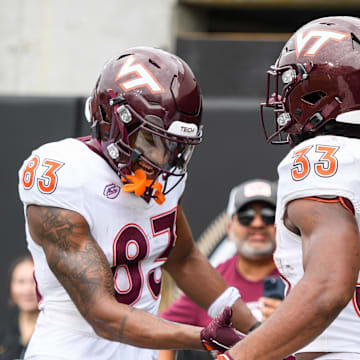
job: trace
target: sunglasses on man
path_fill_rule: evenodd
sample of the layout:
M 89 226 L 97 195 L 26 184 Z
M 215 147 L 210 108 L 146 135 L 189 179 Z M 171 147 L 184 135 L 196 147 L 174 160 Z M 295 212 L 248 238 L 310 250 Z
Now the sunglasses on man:
M 237 218 L 240 224 L 246 226 L 250 225 L 253 221 L 257 213 L 257 211 L 253 208 L 247 208 L 247 209 L 237 212 Z M 273 225 L 275 221 L 275 209 L 267 207 L 263 207 L 259 212 L 259 213 L 264 224 L 269 225 Z

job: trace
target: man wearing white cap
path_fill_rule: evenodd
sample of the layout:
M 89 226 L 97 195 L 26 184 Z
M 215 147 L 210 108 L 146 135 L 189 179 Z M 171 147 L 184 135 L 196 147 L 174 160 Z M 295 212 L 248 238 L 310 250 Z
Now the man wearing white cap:
M 227 209 L 227 214 L 229 218 L 228 229 L 228 238 L 235 243 L 239 254 L 238 259 L 238 266 L 242 267 L 242 262 L 260 263 L 262 267 L 274 269 L 274 265 L 272 259 L 272 255 L 275 248 L 275 230 L 274 226 L 276 199 L 276 193 L 277 189 L 276 184 L 266 180 L 256 179 L 243 183 L 232 189 L 229 198 Z M 256 272 L 259 271 L 259 264 L 256 264 Z

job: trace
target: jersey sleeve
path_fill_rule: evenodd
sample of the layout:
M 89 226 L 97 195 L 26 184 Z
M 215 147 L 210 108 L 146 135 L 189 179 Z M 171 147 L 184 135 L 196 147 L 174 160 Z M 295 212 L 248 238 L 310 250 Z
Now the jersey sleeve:
M 360 187 L 360 178 L 356 174 L 359 164 L 360 145 L 358 140 L 337 136 L 319 136 L 303 142 L 290 151 L 278 167 L 279 181 L 279 188 L 278 199 L 284 207 L 290 201 L 295 199 L 307 197 L 324 197 L 328 196 L 333 197 L 337 196 L 349 199 L 358 211 L 360 209 L 355 191 Z
M 87 213 L 83 191 L 86 180 L 86 161 L 77 150 L 77 145 L 70 141 L 62 141 L 55 143 L 47 144 L 34 151 L 24 162 L 18 173 L 19 177 L 18 191 L 25 208 L 31 204 L 42 206 L 57 207 L 73 211 L 78 213 L 84 217 L 91 226 L 91 220 Z

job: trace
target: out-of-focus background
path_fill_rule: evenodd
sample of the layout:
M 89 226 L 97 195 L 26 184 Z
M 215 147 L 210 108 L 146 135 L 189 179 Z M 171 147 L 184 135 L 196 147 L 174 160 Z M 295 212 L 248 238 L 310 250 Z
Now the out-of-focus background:
M 265 144 L 259 117 L 259 104 L 264 98 L 266 87 L 266 71 L 275 61 L 286 39 L 300 26 L 310 20 L 321 16 L 336 15 L 360 16 L 360 0 L 106 0 L 16 0 L 10 1 L 0 0 L 0 115 L 1 133 L 0 152 L 3 160 L 0 179 L 0 282 L 5 285 L 9 263 L 26 249 L 23 211 L 17 192 L 17 171 L 32 149 L 44 143 L 67 137 L 75 137 L 88 134 L 88 127 L 83 114 L 84 99 L 89 95 L 105 60 L 124 48 L 141 45 L 155 46 L 174 52 L 188 62 L 200 82 L 204 97 L 204 141 L 197 149 L 190 164 L 188 184 L 183 204 L 196 240 L 207 226 L 226 206 L 228 192 L 235 185 L 246 179 L 260 177 L 276 180 L 276 165 L 288 150 L 287 146 L 271 146 Z M 0 296 L 0 312 L 6 311 L 7 294 L 4 286 Z

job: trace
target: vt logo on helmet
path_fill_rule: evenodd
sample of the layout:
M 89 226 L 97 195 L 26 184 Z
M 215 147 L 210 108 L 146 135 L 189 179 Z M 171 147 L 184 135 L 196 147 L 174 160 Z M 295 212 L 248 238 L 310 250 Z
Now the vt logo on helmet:
M 341 41 L 350 36 L 350 34 L 324 30 L 312 30 L 307 33 L 298 32 L 295 39 L 296 53 L 299 58 L 302 51 L 311 40 L 314 40 L 307 50 L 304 51 L 304 56 L 314 56 L 330 41 Z
M 123 65 L 120 69 L 114 81 L 120 80 L 130 74 L 134 74 L 137 76 L 133 79 L 131 79 L 124 82 L 120 82 L 120 86 L 122 87 L 125 92 L 141 87 L 146 86 L 152 94 L 162 93 L 165 91 L 160 84 L 152 74 L 144 65 L 140 63 L 134 64 L 137 58 L 133 55 L 127 57 Z
M 195 145 L 200 144 L 202 137 L 201 115 L 202 111 L 202 99 L 199 86 L 190 68 L 182 59 L 165 51 L 148 47 L 135 47 L 122 52 L 108 61 L 101 72 L 92 95 L 87 102 L 86 109 L 92 128 L 92 135 L 98 146 L 111 166 L 125 182 L 135 181 L 139 184 L 127 188 L 136 188 L 135 194 L 142 196 L 143 190 L 147 196 L 154 196 L 153 192 L 160 194 L 159 183 L 155 182 L 161 173 L 165 177 L 165 185 L 161 193 L 166 194 L 172 189 L 166 189 L 168 176 L 179 176 L 179 182 L 184 175 Z

